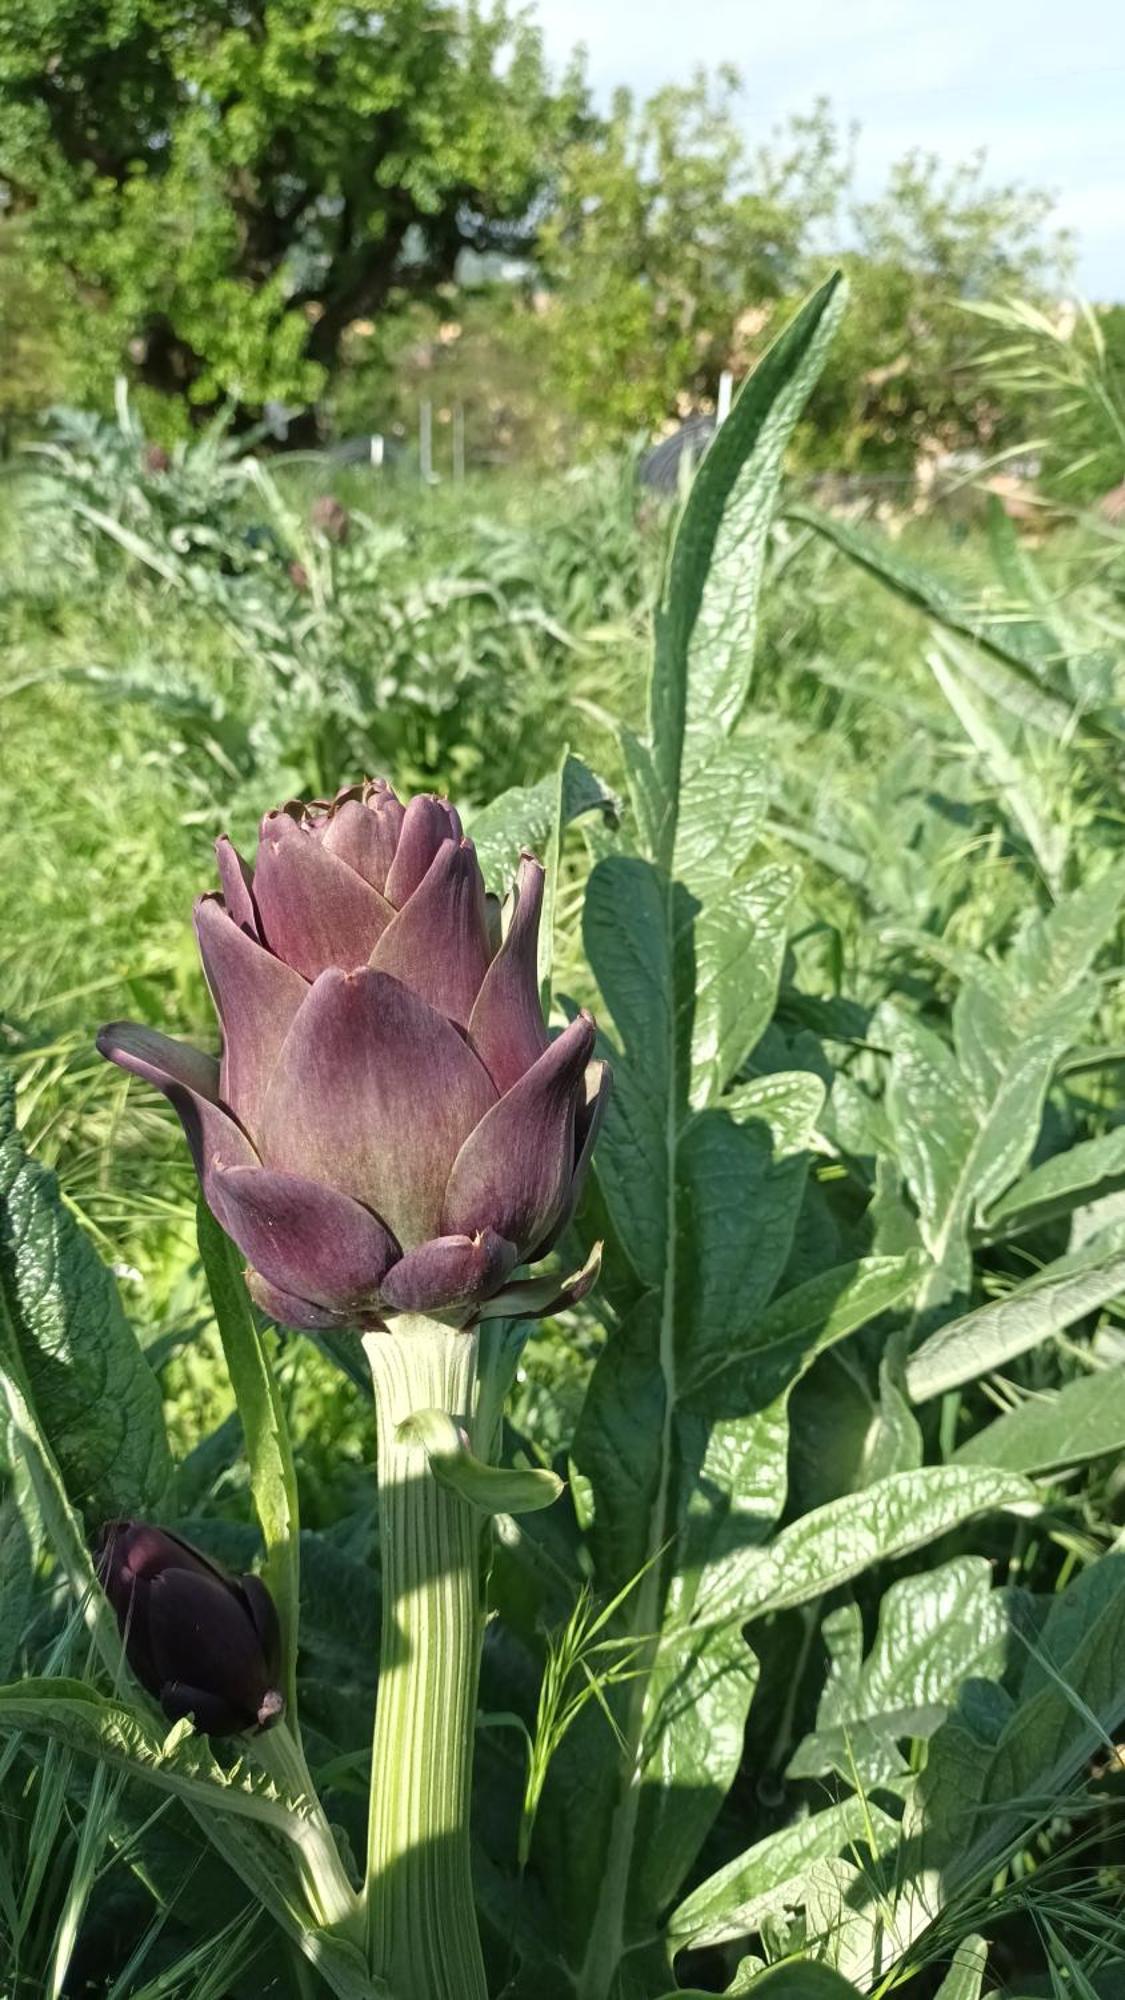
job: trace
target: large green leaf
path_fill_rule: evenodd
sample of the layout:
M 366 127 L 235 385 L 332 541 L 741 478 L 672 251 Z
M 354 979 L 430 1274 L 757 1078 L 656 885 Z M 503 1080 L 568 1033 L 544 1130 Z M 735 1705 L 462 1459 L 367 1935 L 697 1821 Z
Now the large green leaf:
M 802 1355 L 802 1367 L 819 1353 L 909 1298 L 926 1266 L 918 1252 L 904 1255 L 871 1257 L 831 1268 L 778 1295 L 760 1315 L 745 1343 L 736 1351 L 713 1355 L 709 1368 L 694 1370 L 693 1388 L 702 1394 L 712 1383 L 723 1383 L 723 1395 L 745 1407 L 752 1400 L 754 1382 L 760 1385 L 764 1374 L 776 1381 L 774 1357 L 780 1356 L 785 1381 L 794 1379 L 796 1353 Z
M 740 1619 L 748 1593 L 755 1587 L 760 1547 L 777 1524 L 786 1504 L 790 1460 L 789 1401 L 815 1360 L 881 1313 L 910 1295 L 918 1272 L 913 1258 L 871 1260 L 824 1274 L 776 1300 L 743 1347 L 685 1395 L 676 1415 L 675 1436 L 679 1469 L 677 1568 L 669 1589 L 668 1608 L 676 1621 L 693 1619 L 704 1625 L 725 1615 Z
M 978 752 L 991 785 L 1000 802 L 1021 830 L 1050 889 L 1058 894 L 1067 858 L 1067 831 L 1065 825 L 1047 815 L 1033 769 L 1010 747 L 1001 728 L 965 687 L 966 650 L 948 635 L 925 655 L 931 671 L 966 734 Z
M 755 1323 L 783 1274 L 804 1189 L 804 1145 L 820 1091 L 803 1084 L 749 1101 L 726 1091 L 767 1024 L 775 1001 L 793 876 L 756 851 L 762 820 L 761 750 L 730 737 L 749 690 L 756 602 L 783 453 L 840 309 L 834 281 L 808 303 L 747 385 L 703 464 L 682 517 L 657 622 L 648 743 L 623 737 L 641 854 L 602 859 L 588 882 L 584 938 L 601 997 L 615 1090 L 595 1164 L 607 1235 L 607 1290 L 623 1313 L 594 1370 L 573 1450 L 592 1499 L 597 1584 L 610 1596 L 626 1590 L 621 1626 L 642 1647 L 642 1667 L 624 1691 L 618 1718 L 623 1754 L 589 1773 L 580 1826 L 566 1829 L 567 1866 L 550 1883 L 587 2000 L 602 2000 L 616 1989 L 618 1963 L 632 1940 L 647 1935 L 694 1856 L 733 1776 L 755 1665 L 736 1633 L 723 1640 L 709 1688 L 706 1651 L 690 1632 L 683 1578 L 703 1574 L 710 1533 L 755 1532 L 775 1515 L 784 1493 L 785 1411 L 765 1409 L 788 1389 L 785 1375 L 748 1406 L 717 1367 L 742 1345 L 753 1346 Z M 704 1467 L 713 1505 L 701 1519 L 687 1505 Z M 715 1362 L 715 1384 L 689 1413 L 688 1385 Z M 679 1596 L 671 1627 L 662 1631 L 669 1589 Z M 760 1504 L 735 1498 L 749 1474 Z
M 738 1989 L 741 1995 L 749 1996 L 749 2000 L 860 2000 L 857 1989 L 827 1965 L 813 1961 L 803 1962 L 795 1961 L 766 1969 Z
M 935 1996 L 935 2000 L 979 2000 L 988 1961 L 988 1944 L 982 1937 L 974 1935 L 962 1940 L 957 1946 L 951 1966 Z
M 759 1040 L 772 1015 L 784 956 L 790 909 L 799 881 L 793 868 L 772 861 L 701 907 L 694 926 L 695 996 L 693 1019 L 691 1100 L 696 1106 L 714 1103 Z
M 777 496 L 784 453 L 802 409 L 822 367 L 844 306 L 844 288 L 837 274 L 810 299 L 759 363 L 715 438 L 694 481 L 677 534 L 657 620 L 649 708 L 651 761 L 656 790 L 653 859 L 670 871 L 675 843 L 686 728 L 698 725 L 706 736 L 728 736 L 742 709 L 750 685 L 758 599 L 766 552 L 766 539 Z
M 282 1795 L 273 1779 L 239 1759 L 227 1769 L 216 1760 L 207 1738 L 194 1732 L 189 1725 L 178 1725 L 163 1736 L 125 1705 L 104 1696 L 86 1682 L 61 1678 L 30 1678 L 0 1689 L 0 1724 L 46 1735 L 211 1811 L 231 1811 L 286 1834 L 291 1820 L 301 1818 L 301 1804 Z
M 1070 1214 L 1075 1209 L 1125 1185 L 1125 1125 L 1102 1136 L 1076 1144 L 1023 1175 L 988 1210 L 983 1223 L 989 1239 L 1010 1237 Z
M 1080 1250 L 1047 1265 L 1031 1279 L 1000 1298 L 941 1326 L 912 1356 L 907 1367 L 907 1388 L 912 1399 L 919 1403 L 1000 1367 L 1125 1292 L 1125 1223 L 1102 1232 Z
M 1047 1089 L 1056 1066 L 1077 1038 L 1093 1004 L 1093 991 L 1083 983 L 1041 1004 L 1023 998 L 1013 984 L 996 976 L 965 982 L 954 1010 L 954 1049 L 950 1049 L 934 1030 L 899 1010 L 885 1010 L 880 1031 L 894 1052 L 886 1102 L 895 1143 L 919 1211 L 922 1236 L 936 1267 L 920 1298 L 919 1313 L 968 1294 L 971 1268 L 970 1238 L 976 1217 L 1004 1192 L 1026 1164 L 1038 1136 Z
M 897 1746 L 901 1740 L 931 1737 L 955 1702 L 965 1680 L 1002 1673 L 1006 1658 L 1007 1620 L 1001 1595 L 993 1591 L 990 1565 L 982 1558 L 966 1556 L 890 1586 L 882 1600 L 875 1642 L 864 1659 L 862 1620 L 858 1605 L 846 1605 L 829 1615 L 821 1630 L 833 1664 L 819 1704 L 815 1731 L 802 1742 L 787 1768 L 789 1777 L 817 1778 L 834 1774 L 870 1789 L 900 1779 L 909 1768 Z
M 1125 1451 L 1125 1366 L 1097 1370 L 1065 1385 L 1060 1391 L 1030 1396 L 1011 1411 L 975 1432 L 955 1453 L 955 1463 L 991 1465 L 1028 1474 L 1043 1473 Z
M 1125 1558 L 1111 1553 L 1089 1567 L 1054 1601 L 1038 1638 L 1023 1643 L 1027 1664 L 1016 1702 L 999 1689 L 987 1709 L 977 1694 L 939 1730 L 906 1812 L 892 1910 L 870 1908 L 873 1929 L 866 1972 L 884 1971 L 934 1923 L 951 1900 L 970 1889 L 985 1889 L 1001 1858 L 1019 1846 L 1095 1753 L 1110 1743 L 1125 1714 Z
M 40 1537 L 38 1515 L 32 1496 L 25 1489 L 18 1502 L 14 1490 L 4 1494 L 0 1501 L 0 1676 L 6 1678 L 18 1670 L 31 1618 Z M 17 1480 L 26 1488 L 30 1483 L 27 1468 L 19 1466 L 13 1468 L 13 1486 Z
M 165 1733 L 122 1704 L 103 1695 L 87 1683 L 63 1678 L 30 1678 L 0 1690 L 0 1726 L 40 1734 L 184 1801 L 229 1867 L 241 1876 L 261 1904 L 323 1975 L 338 2000 L 391 2000 L 382 1984 L 369 1976 L 354 1946 L 312 1925 L 285 1847 L 296 1838 L 308 1813 L 308 1801 L 284 1793 L 274 1779 L 241 1758 L 220 1764 L 206 1739 L 184 1722 Z
M 122 1309 L 114 1280 L 62 1201 L 55 1177 L 24 1152 L 16 1127 L 10 1086 L 0 1101 L 0 1371 L 18 1385 L 63 1476 L 70 1499 L 92 1527 L 115 1515 L 156 1511 L 167 1494 L 172 1474 L 158 1386 Z
M 737 1603 L 711 1602 L 708 1614 L 713 1618 L 759 1616 L 823 1595 L 878 1563 L 906 1554 L 978 1515 L 1002 1509 L 1015 1509 L 1027 1513 L 1039 1510 L 1035 1489 L 1019 1476 L 990 1468 L 928 1467 L 892 1475 L 856 1493 L 849 1494 L 797 1520 L 760 1551 L 744 1583 L 745 1593 Z
M 488 888 L 505 895 L 516 871 L 521 850 L 527 847 L 542 858 L 546 856 L 560 821 L 563 826 L 583 814 L 596 811 L 613 821 L 618 803 L 614 795 L 581 760 L 567 753 L 557 774 L 553 773 L 533 785 L 510 788 L 473 816 L 469 828 Z
M 867 1800 L 855 1795 L 769 1835 L 715 1873 L 690 1894 L 671 1917 L 667 1931 L 674 1951 L 716 1946 L 753 1935 L 766 1919 L 802 1905 L 805 1876 L 811 1864 L 817 1860 L 855 1851 L 875 1837 L 881 1852 L 889 1849 L 897 1838 L 898 1823 Z

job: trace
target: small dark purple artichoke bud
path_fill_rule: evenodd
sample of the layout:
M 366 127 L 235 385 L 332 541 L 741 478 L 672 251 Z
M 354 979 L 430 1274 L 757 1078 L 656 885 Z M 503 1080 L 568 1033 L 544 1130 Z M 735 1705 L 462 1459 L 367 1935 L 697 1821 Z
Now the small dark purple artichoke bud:
M 190 1716 L 198 1730 L 215 1737 L 268 1728 L 283 1714 L 284 1702 L 280 1690 L 280 1633 L 275 1605 L 265 1585 L 253 1574 L 234 1579 L 177 1535 L 141 1522 L 115 1521 L 104 1528 L 97 1558 L 98 1575 L 116 1615 L 130 1666 L 143 1687 L 157 1699 L 166 1717 L 174 1722 Z
M 168 473 L 171 469 L 172 461 L 169 452 L 161 444 L 150 442 L 144 445 L 141 456 L 143 469 L 148 475 L 156 476 Z
M 405 808 L 384 780 L 344 789 L 331 803 L 292 804 L 265 816 L 253 871 L 224 837 L 217 848 L 222 894 L 200 898 L 195 919 L 204 967 L 222 1029 L 222 1063 L 144 1027 L 115 1022 L 98 1037 L 101 1053 L 165 1092 L 183 1122 L 209 1207 L 247 1259 L 252 1296 L 279 1323 L 299 1328 L 380 1327 L 395 1313 L 426 1313 L 469 1326 L 485 1309 L 542 1312 L 574 1300 L 594 1281 L 595 1264 L 571 1290 L 508 1282 L 515 1267 L 547 1255 L 573 1214 L 608 1091 L 608 1066 L 594 1059 L 595 1025 L 586 1012 L 550 1041 L 538 999 L 537 946 L 544 871 L 531 855 L 521 861 L 512 914 L 501 942 L 490 924 L 482 873 L 454 808 L 434 795 L 415 796 Z
M 341 546 L 347 542 L 350 530 L 350 516 L 348 510 L 333 494 L 323 494 L 314 499 L 310 509 L 309 518 L 312 528 L 324 536 L 328 541 Z

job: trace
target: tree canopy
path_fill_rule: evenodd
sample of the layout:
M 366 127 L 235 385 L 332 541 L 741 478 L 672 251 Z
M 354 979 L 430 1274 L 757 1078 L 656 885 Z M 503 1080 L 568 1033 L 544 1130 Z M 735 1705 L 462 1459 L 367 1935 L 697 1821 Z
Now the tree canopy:
M 334 367 L 344 329 L 358 316 L 382 313 L 400 286 L 414 294 L 451 277 L 462 247 L 522 249 L 561 142 L 581 127 L 585 99 L 577 70 L 553 88 L 536 30 L 498 5 L 460 9 L 431 0 L 388 0 L 376 16 L 334 0 L 0 0 L 0 180 L 34 269 L 47 274 L 81 341 L 112 355 L 128 349 L 140 381 L 207 407 L 225 399 L 252 406 L 270 398 L 308 403 Z
M 722 370 L 744 374 L 798 296 L 835 260 L 848 264 L 854 304 L 809 409 L 802 436 L 808 462 L 869 468 L 909 466 L 919 450 L 994 442 L 995 399 L 975 363 L 980 332 L 963 305 L 1003 295 L 1045 297 L 1064 268 L 1064 245 L 1049 233 L 1050 199 L 1033 189 L 991 184 L 981 155 L 950 169 L 917 152 L 895 165 L 879 200 L 856 200 L 852 141 L 822 100 L 757 146 L 747 139 L 736 72 L 724 68 L 641 99 L 619 91 L 604 116 L 593 114 L 577 62 L 560 80 L 550 75 L 537 29 L 503 0 L 393 0 L 373 14 L 339 0 L 0 0 L 0 338 L 8 349 L 0 405 L 14 411 L 58 398 L 100 401 L 124 361 L 136 384 L 200 415 L 227 404 L 252 417 L 270 400 L 368 423 L 388 420 L 415 356 L 436 381 L 472 369 L 491 405 L 511 403 L 503 382 L 518 379 L 532 428 L 550 436 L 561 421 L 610 438 L 713 404 Z M 470 299 L 464 252 L 484 253 Z M 473 325 L 455 363 L 450 344 Z

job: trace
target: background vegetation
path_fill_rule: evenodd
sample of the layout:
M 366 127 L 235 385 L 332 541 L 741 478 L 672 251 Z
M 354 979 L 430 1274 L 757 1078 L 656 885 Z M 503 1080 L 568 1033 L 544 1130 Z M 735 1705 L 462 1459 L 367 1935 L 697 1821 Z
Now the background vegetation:
M 926 1536 L 873 1542 L 874 1561 L 756 1619 L 759 1690 L 729 1713 L 700 1692 L 701 1736 L 728 1760 L 676 1895 L 639 1884 L 643 1921 L 672 1922 L 683 1992 L 743 1991 L 765 1961 L 808 1948 L 874 1996 L 901 1985 L 915 2000 L 1114 2000 L 1125 1980 L 1120 1712 L 1125 1382 L 1120 947 L 1125 526 L 1097 501 L 1125 479 L 1125 310 L 1059 308 L 1066 267 L 1043 197 L 915 157 L 863 208 L 852 199 L 847 140 L 822 106 L 756 152 L 739 133 L 733 79 L 721 76 L 593 114 L 579 73 L 552 80 L 528 27 L 396 0 L 375 43 L 335 4 L 230 9 L 36 5 L 0 7 L 0 335 L 10 459 L 0 492 L 5 812 L 0 831 L 0 1042 L 25 1147 L 58 1175 L 64 1208 L 109 1265 L 157 1382 L 177 1470 L 176 1515 L 215 1552 L 248 1561 L 256 1548 L 245 1462 L 194 1231 L 194 1186 L 172 1118 L 92 1054 L 93 1026 L 124 1014 L 205 1043 L 213 1031 L 187 919 L 220 829 L 249 844 L 264 807 L 371 770 L 463 799 L 487 842 L 491 799 L 543 780 L 579 745 L 603 802 L 566 836 L 558 908 L 559 992 L 623 1026 L 582 907 L 592 874 L 637 841 L 627 733 L 641 731 L 653 621 L 674 511 L 637 488 L 636 436 L 714 402 L 724 367 L 742 376 L 841 243 L 853 299 L 794 437 L 779 515 L 757 538 L 764 574 L 752 678 L 738 720 L 741 826 L 763 898 L 745 1077 L 803 1163 L 778 1233 L 780 1297 L 859 1254 L 926 1266 L 924 1295 L 804 1366 L 790 1401 L 779 1534 L 888 1480 L 976 1470 L 1008 1485 L 998 1509 L 929 1515 Z M 573 1995 L 559 1967 L 596 1896 L 575 1798 L 612 1765 L 650 1600 L 603 1628 L 586 1546 L 588 1483 L 607 1479 L 578 1415 L 629 1301 L 602 1195 L 582 1228 L 611 1234 L 606 1283 L 585 1308 L 535 1335 L 520 1363 L 512 1436 L 570 1477 L 574 1509 L 498 1561 L 480 1754 L 479 1891 L 497 1992 Z M 173 1809 L 67 1746 L 11 1730 L 0 1745 L 0 1994 L 304 1995 L 308 1983 Z M 350 1826 L 374 1668 L 372 1437 L 362 1394 L 311 1342 L 270 1335 L 297 1452 L 306 1539 L 303 1701 L 336 1816 Z M 85 1641 L 40 1543 L 9 1430 L 0 1511 L 0 1678 L 85 1671 Z M 419 398 L 466 411 L 469 469 L 463 481 L 248 449 L 267 400 L 294 407 L 300 437 L 415 428 Z M 950 1889 L 932 1921 L 910 1926 L 879 1835 L 914 1783 L 934 1807 Z M 1016 1715 L 1033 1754 L 991 1774 L 990 1837 L 970 1850 L 939 1802 Z M 920 459 L 1021 451 L 1041 467 L 1016 523 L 963 462 L 926 494 Z M 907 1940 L 880 1970 L 850 1912 L 869 1879 Z M 620 1967 L 622 1997 L 662 1991 L 641 1948 Z

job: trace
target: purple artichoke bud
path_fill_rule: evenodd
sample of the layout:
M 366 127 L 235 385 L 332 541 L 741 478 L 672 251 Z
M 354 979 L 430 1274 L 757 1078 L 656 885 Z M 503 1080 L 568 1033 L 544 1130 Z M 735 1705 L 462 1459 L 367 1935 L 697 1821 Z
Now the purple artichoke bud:
M 309 518 L 311 526 L 329 541 L 341 546 L 347 542 L 350 530 L 350 516 L 348 510 L 333 494 L 323 494 L 314 499 L 310 509 Z
M 252 1574 L 235 1580 L 178 1536 L 144 1523 L 117 1520 L 104 1528 L 97 1562 L 99 1577 L 116 1615 L 131 1669 L 171 1722 L 191 1716 L 198 1730 L 218 1737 L 272 1726 L 285 1706 L 279 1689 L 280 1637 L 276 1608 L 264 1584 Z
M 594 1060 L 595 1024 L 584 1012 L 551 1042 L 537 995 L 537 953 L 544 870 L 529 854 L 521 861 L 512 912 L 501 942 L 490 914 L 477 858 L 451 805 L 429 794 L 404 806 L 380 778 L 341 791 L 331 803 L 290 804 L 263 819 L 253 871 L 224 837 L 216 846 L 222 894 L 201 897 L 195 915 L 202 959 L 222 1030 L 221 1063 L 149 1029 L 116 1022 L 98 1036 L 101 1053 L 163 1090 L 181 1117 L 209 1207 L 248 1260 L 250 1292 L 271 1317 L 297 1328 L 378 1327 L 395 1312 L 431 1313 L 468 1326 L 497 1293 L 518 1312 L 521 1295 L 511 1271 L 548 1253 L 574 1212 L 609 1088 L 608 1067 Z M 539 1281 L 526 1296 L 529 1312 L 545 1291 Z

